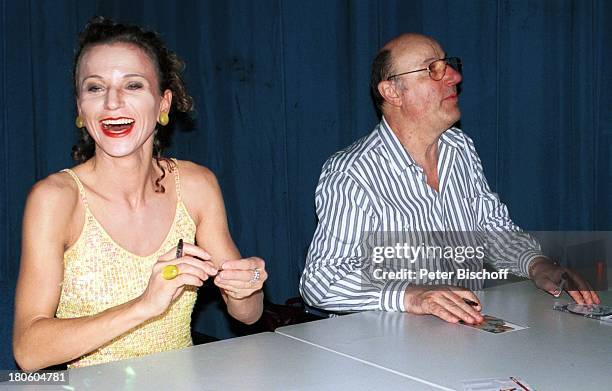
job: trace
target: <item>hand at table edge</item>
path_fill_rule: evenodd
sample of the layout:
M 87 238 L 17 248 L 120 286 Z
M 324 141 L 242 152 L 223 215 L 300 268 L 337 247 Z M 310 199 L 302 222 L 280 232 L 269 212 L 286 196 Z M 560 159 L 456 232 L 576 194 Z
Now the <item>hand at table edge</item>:
M 529 277 L 536 287 L 556 297 L 562 294 L 559 290 L 563 275 L 567 275 L 567 285 L 563 288 L 577 304 L 600 304 L 600 299 L 598 295 L 588 282 L 578 273 L 571 269 L 560 266 L 556 262 L 544 257 L 533 258 L 529 266 Z
M 478 298 L 473 292 L 465 288 L 448 285 L 434 285 L 430 286 L 418 285 L 413 285 L 406 288 L 404 298 L 405 312 L 420 315 L 430 314 L 442 319 L 450 323 L 457 323 L 460 321 L 470 324 L 480 324 L 484 319 L 480 312 L 482 307 Z M 465 302 L 466 300 L 471 301 L 477 304 L 475 307 Z

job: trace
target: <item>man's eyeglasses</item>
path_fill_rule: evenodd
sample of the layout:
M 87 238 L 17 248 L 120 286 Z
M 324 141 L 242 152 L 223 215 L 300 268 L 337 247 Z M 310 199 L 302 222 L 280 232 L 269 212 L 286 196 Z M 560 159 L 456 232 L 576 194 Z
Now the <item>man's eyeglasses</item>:
M 446 72 L 447 65 L 449 65 L 457 72 L 461 73 L 461 65 L 462 67 L 461 59 L 457 57 L 449 57 L 442 59 L 436 60 L 429 64 L 427 68 L 420 69 L 406 72 L 399 73 L 388 77 L 387 80 L 403 75 L 413 73 L 424 71 L 429 71 L 429 75 L 432 80 L 437 81 L 441 80 L 444 76 Z

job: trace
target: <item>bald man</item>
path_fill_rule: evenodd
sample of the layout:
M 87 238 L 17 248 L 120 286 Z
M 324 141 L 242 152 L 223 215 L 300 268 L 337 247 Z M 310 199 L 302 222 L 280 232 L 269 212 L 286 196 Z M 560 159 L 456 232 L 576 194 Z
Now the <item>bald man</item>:
M 577 303 L 600 303 L 597 294 L 577 273 L 558 265 L 542 255 L 539 244 L 511 221 L 506 207 L 490 189 L 472 140 L 454 125 L 460 118 L 457 86 L 461 81 L 461 61 L 455 57 L 448 57 L 439 43 L 429 37 L 417 34 L 404 34 L 388 42 L 378 53 L 372 64 L 371 88 L 374 102 L 382 118 L 373 132 L 332 156 L 324 165 L 316 192 L 317 226 L 300 283 L 300 292 L 309 305 L 331 311 L 384 310 L 434 315 L 449 322 L 479 323 L 483 320 L 480 303 L 473 291 L 482 288 L 482 278 L 465 276 L 465 269 L 482 270 L 482 258 L 473 257 L 466 261 L 464 247 L 460 262 L 456 246 L 450 257 L 418 254 L 418 243 L 385 243 L 388 247 L 373 246 L 379 233 L 401 238 L 403 234 L 419 232 L 474 232 L 486 243 L 486 260 L 500 271 L 509 270 L 514 274 L 532 279 L 536 286 L 556 296 L 562 292 L 562 277 L 568 281 L 568 292 Z M 385 258 L 408 265 L 413 269 L 383 270 L 379 268 Z M 464 270 L 462 279 L 459 270 Z

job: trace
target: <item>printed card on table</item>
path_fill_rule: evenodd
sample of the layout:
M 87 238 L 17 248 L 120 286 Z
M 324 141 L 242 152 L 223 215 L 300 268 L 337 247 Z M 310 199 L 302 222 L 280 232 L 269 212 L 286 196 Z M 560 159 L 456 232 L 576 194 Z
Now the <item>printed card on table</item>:
M 484 319 L 483 323 L 477 324 L 468 324 L 463 322 L 459 322 L 465 326 L 475 328 L 491 333 L 497 334 L 526 329 L 527 327 L 522 326 L 511 323 L 499 318 L 489 315 L 483 315 Z
M 489 378 L 466 380 L 462 381 L 463 391 L 535 391 L 535 389 L 524 380 L 518 377 L 511 376 L 504 378 Z

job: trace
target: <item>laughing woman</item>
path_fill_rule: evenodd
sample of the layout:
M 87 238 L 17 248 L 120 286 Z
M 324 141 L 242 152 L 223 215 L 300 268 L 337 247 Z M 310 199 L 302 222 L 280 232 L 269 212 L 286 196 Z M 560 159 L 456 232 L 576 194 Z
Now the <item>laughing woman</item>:
M 221 192 L 213 172 L 193 163 L 160 157 L 168 137 L 166 126 L 175 112 L 190 112 L 193 100 L 187 93 L 180 74 L 182 63 L 164 44 L 158 35 L 135 26 L 118 24 L 103 18 L 94 18 L 80 35 L 73 72 L 78 114 L 76 125 L 81 128 L 81 140 L 73 149 L 73 156 L 79 165 L 52 175 L 34 185 L 28 198 L 24 215 L 21 266 L 17 288 L 14 333 L 14 352 L 17 363 L 23 370 L 34 370 L 65 362 L 71 367 L 91 365 L 190 346 L 190 319 L 198 288 L 209 278 L 218 286 L 231 316 L 247 324 L 255 322 L 262 314 L 262 285 L 267 276 L 263 259 L 254 257 L 242 259 L 229 233 Z

